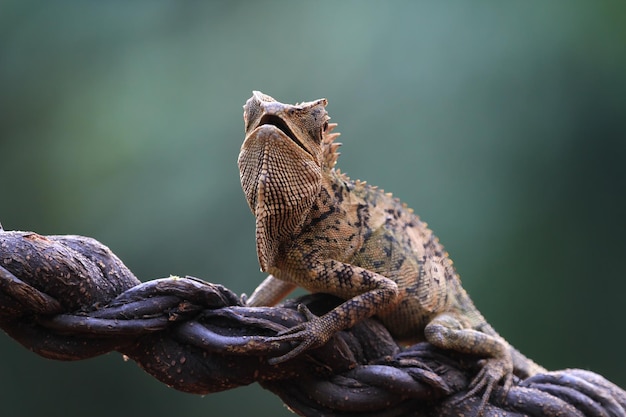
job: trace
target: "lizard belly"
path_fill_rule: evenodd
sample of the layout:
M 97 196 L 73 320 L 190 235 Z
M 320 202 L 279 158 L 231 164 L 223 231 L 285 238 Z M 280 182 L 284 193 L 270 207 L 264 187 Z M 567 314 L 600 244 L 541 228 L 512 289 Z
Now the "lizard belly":
M 419 341 L 424 339 L 424 328 L 436 315 L 451 308 L 455 300 L 448 281 L 455 279 L 456 275 L 451 263 L 429 229 L 420 221 L 407 213 L 391 217 L 365 240 L 361 250 L 356 253 L 352 261 L 361 266 L 372 270 L 396 282 L 399 289 L 398 302 L 378 312 L 377 315 L 395 338 L 405 341 Z M 410 227 L 401 227 L 409 223 Z M 405 230 L 399 234 L 398 230 Z
M 431 314 L 425 311 L 411 299 L 404 298 L 399 302 L 389 311 L 379 313 L 377 316 L 383 323 L 395 339 L 409 343 L 413 343 L 425 340 L 423 332 L 425 326 L 430 320 Z

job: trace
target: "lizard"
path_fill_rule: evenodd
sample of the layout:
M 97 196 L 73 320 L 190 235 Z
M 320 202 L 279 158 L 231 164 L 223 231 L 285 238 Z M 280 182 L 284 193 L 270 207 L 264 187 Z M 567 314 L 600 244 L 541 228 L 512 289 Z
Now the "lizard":
M 390 194 L 363 181 L 353 180 L 335 167 L 339 155 L 335 123 L 329 123 L 326 98 L 293 105 L 281 103 L 256 90 L 244 106 L 245 138 L 238 157 L 241 185 L 255 219 L 257 256 L 262 272 L 270 273 L 246 301 L 249 306 L 274 306 L 298 286 L 315 293 L 322 292 L 340 297 L 344 302 L 322 316 L 315 316 L 304 306 L 298 307 L 308 320 L 269 338 L 276 342 L 291 342 L 292 348 L 286 354 L 268 359 L 271 364 L 284 362 L 312 348 L 321 346 L 335 334 L 370 316 L 377 316 L 396 340 L 409 342 L 424 340 L 440 348 L 475 355 L 481 358 L 481 367 L 470 383 L 467 392 L 459 401 L 481 393 L 481 411 L 499 383 L 508 391 L 515 375 L 523 379 L 546 370 L 515 349 L 488 324 L 466 292 L 447 252 L 428 226 L 405 204 Z

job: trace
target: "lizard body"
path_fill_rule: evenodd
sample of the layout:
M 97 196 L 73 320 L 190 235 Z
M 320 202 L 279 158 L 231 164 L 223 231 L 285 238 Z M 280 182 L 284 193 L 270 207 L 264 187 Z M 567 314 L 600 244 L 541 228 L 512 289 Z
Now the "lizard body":
M 274 305 L 298 285 L 312 292 L 330 293 L 347 301 L 319 318 L 304 309 L 309 321 L 280 333 L 271 340 L 292 342 L 296 345 L 285 355 L 270 360 L 274 363 L 285 361 L 311 348 L 323 345 L 333 334 L 375 314 L 397 339 L 411 341 L 426 340 L 436 346 L 483 357 L 482 367 L 472 382 L 467 397 L 483 391 L 483 406 L 496 385 L 501 382 L 509 388 L 513 373 L 523 378 L 545 370 L 510 346 L 485 320 L 466 293 L 448 255 L 431 230 L 405 205 L 387 193 L 364 182 L 351 180 L 334 167 L 338 156 L 334 123 L 329 125 L 325 99 L 293 105 L 283 104 L 257 91 L 243 106 L 246 135 L 238 160 L 242 187 L 256 219 L 257 253 L 262 270 L 270 274 L 248 299 L 251 306 Z

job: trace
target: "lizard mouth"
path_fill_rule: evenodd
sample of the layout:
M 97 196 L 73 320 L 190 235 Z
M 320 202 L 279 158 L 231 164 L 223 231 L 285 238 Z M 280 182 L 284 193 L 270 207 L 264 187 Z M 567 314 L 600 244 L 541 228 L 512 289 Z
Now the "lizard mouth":
M 296 136 L 286 123 L 278 116 L 274 115 L 265 115 L 260 119 L 258 126 L 267 125 L 271 125 L 277 128 L 288 137 L 302 149 L 309 154 L 312 154 Z

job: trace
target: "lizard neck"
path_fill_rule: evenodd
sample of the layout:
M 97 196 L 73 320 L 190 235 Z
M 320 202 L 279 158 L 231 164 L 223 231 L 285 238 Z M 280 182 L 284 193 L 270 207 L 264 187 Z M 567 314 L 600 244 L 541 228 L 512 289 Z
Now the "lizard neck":
M 242 151 L 243 157 L 242 183 L 247 196 L 249 204 L 256 218 L 256 242 L 258 259 L 262 270 L 268 272 L 283 258 L 285 246 L 296 236 L 300 233 L 303 224 L 309 215 L 312 206 L 319 197 L 322 179 L 320 166 L 313 161 L 303 158 L 282 158 L 275 146 L 266 146 L 261 158 L 250 158 L 246 159 L 246 154 Z M 285 163 L 290 160 L 296 162 L 291 164 Z M 250 159 L 254 162 L 245 164 Z

